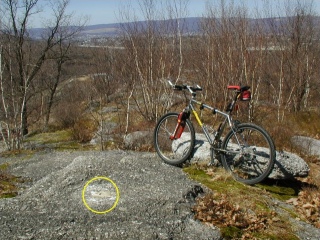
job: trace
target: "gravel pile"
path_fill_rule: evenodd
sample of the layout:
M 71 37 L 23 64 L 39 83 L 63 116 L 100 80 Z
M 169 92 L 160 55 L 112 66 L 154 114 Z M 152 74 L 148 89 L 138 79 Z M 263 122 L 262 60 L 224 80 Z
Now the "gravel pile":
M 19 158 L 10 161 L 10 170 L 13 174 L 30 178 L 31 180 L 23 184 L 24 190 L 15 198 L 0 200 L 0 239 L 220 239 L 219 229 L 206 226 L 194 220 L 190 210 L 194 201 L 187 201 L 182 197 L 184 193 L 193 188 L 196 183 L 188 179 L 181 169 L 164 164 L 152 154 L 117 151 L 108 152 L 55 152 L 39 153 L 30 158 L 23 159 Z M 120 195 L 119 202 L 113 210 L 104 214 L 97 214 L 88 210 L 82 199 L 82 191 L 87 182 L 97 176 L 103 176 L 113 181 L 119 189 Z M 0 159 L 1 164 L 9 159 Z

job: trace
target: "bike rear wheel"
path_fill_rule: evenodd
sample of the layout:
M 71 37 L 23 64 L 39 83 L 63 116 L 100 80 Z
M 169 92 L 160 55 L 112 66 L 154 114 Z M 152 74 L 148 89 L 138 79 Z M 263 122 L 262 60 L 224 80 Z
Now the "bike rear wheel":
M 231 130 L 225 137 L 221 147 L 225 151 L 221 156 L 221 160 L 225 169 L 230 172 L 235 180 L 249 185 L 258 183 L 264 180 L 271 172 L 273 168 L 276 156 L 275 146 L 271 137 L 264 129 L 254 124 L 248 123 L 240 124 L 233 131 Z
M 171 140 L 170 137 L 173 136 L 175 130 L 178 122 L 178 113 L 168 113 L 161 118 L 158 122 L 155 129 L 154 134 L 154 145 L 155 149 L 162 160 L 168 164 L 177 166 L 181 164 L 187 160 L 191 155 L 193 151 L 195 143 L 195 131 L 193 126 L 190 120 L 186 118 L 186 124 L 183 132 L 180 138 Z

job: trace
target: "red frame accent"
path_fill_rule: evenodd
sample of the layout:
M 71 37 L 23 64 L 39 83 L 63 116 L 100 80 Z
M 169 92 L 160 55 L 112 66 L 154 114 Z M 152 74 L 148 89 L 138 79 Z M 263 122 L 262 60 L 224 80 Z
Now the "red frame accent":
M 180 112 L 182 113 L 179 113 L 177 121 L 177 125 L 173 134 L 168 138 L 171 140 L 179 139 L 181 136 L 184 130 L 185 124 L 185 120 L 182 119 L 184 115 L 184 112 Z

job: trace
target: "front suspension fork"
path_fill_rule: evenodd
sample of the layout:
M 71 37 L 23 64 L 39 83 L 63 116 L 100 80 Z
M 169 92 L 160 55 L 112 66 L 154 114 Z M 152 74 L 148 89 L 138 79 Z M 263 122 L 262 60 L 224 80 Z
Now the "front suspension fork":
M 172 140 L 179 139 L 181 136 L 184 130 L 186 123 L 187 118 L 189 117 L 190 113 L 184 111 L 178 114 L 177 124 L 173 134 L 169 137 L 171 141 Z

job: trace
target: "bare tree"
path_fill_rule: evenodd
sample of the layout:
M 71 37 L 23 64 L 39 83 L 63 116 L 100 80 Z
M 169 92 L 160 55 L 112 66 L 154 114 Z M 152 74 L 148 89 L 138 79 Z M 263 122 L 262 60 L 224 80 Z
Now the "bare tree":
M 208 4 L 206 14 L 201 26 L 202 35 L 194 38 L 194 44 L 191 50 L 194 54 L 194 68 L 202 80 L 206 89 L 205 98 L 219 103 L 222 99 L 226 100 L 228 94 L 224 87 L 228 84 L 249 84 L 252 88 L 252 99 L 249 106 L 249 120 L 252 121 L 255 117 L 255 106 L 267 101 L 277 105 L 277 119 L 282 121 L 284 110 L 299 111 L 306 108 L 313 89 L 311 86 L 315 86 L 316 66 L 318 60 L 319 46 L 318 41 L 320 32 L 317 28 L 317 19 L 312 11 L 312 1 L 299 1 L 282 3 L 277 8 L 279 16 L 285 12 L 285 17 L 278 17 L 272 12 L 265 14 L 266 18 L 262 19 L 262 13 L 254 16 L 253 22 L 245 5 L 236 5 L 231 1 L 220 0 L 220 4 Z
M 252 33 L 250 27 L 246 9 L 235 6 L 231 4 L 229 6 L 225 1 L 221 1 L 219 5 L 208 5 L 206 14 L 201 25 L 202 34 L 195 42 L 192 51 L 200 51 L 196 56 L 200 58 L 195 62 L 195 66 L 198 72 L 201 73 L 202 83 L 205 87 L 206 91 L 204 96 L 213 102 L 226 102 L 228 95 L 226 86 L 229 84 L 252 84 L 252 77 L 255 77 L 256 65 L 258 63 L 253 60 L 256 56 L 250 49 L 255 49 Z
M 119 128 L 121 128 L 122 120 L 118 121 L 118 124 L 115 124 L 108 122 L 108 117 L 103 109 L 107 104 L 112 101 L 117 102 L 118 98 L 122 96 L 121 92 L 124 88 L 121 82 L 121 77 L 120 77 L 122 70 L 117 68 L 122 65 L 121 57 L 120 57 L 122 49 L 118 50 L 111 42 L 109 46 L 101 47 L 98 50 L 94 48 L 95 54 L 95 73 L 91 75 L 92 79 L 91 96 L 90 101 L 94 102 L 98 102 L 99 110 L 93 108 L 91 112 L 93 118 L 96 122 L 96 125 L 100 128 L 96 134 L 99 139 L 101 150 L 105 150 L 105 147 L 110 138 L 112 134 L 115 136 L 114 132 Z
M 50 1 L 53 15 L 50 21 L 50 27 L 47 28 L 47 32 L 43 34 L 43 40 L 39 42 L 34 41 L 29 37 L 28 24 L 33 15 L 39 13 L 39 0 L 3 0 L 3 13 L 6 17 L 1 31 L 4 38 L 4 66 L 6 70 L 5 77 L 1 79 L 5 102 L 2 107 L 7 112 L 3 122 L 6 122 L 7 128 L 7 132 L 14 132 L 15 136 L 15 144 L 10 148 L 20 148 L 21 140 L 24 135 L 28 134 L 28 101 L 32 95 L 30 91 L 32 83 L 48 57 L 49 53 L 54 47 L 63 43 L 74 36 L 78 32 L 82 25 L 79 28 L 73 29 L 67 27 L 71 26 L 72 16 L 67 14 L 66 9 L 70 0 Z M 14 126 L 8 126 L 13 124 Z
M 170 93 L 166 93 L 166 86 L 163 80 L 171 77 L 178 81 L 181 76 L 183 65 L 182 40 L 184 20 L 180 17 L 184 16 L 186 7 L 187 1 L 174 1 L 170 3 L 165 1 L 143 0 L 140 3 L 140 10 L 146 23 L 136 22 L 127 24 L 123 24 L 123 41 L 128 57 L 127 66 L 130 70 L 130 75 L 124 78 L 132 92 L 129 91 L 128 99 L 133 99 L 139 113 L 148 121 L 155 121 L 168 107 L 168 102 L 170 102 Z M 122 12 L 122 18 L 127 22 L 135 19 L 135 16 L 131 16 L 129 12 Z
M 275 97 L 274 101 L 278 104 L 278 121 L 283 120 L 284 112 L 290 110 L 297 112 L 308 108 L 308 101 L 312 87 L 317 81 L 315 77 L 317 72 L 317 66 L 319 50 L 319 31 L 317 25 L 312 1 L 307 2 L 305 1 L 291 1 L 282 6 L 281 13 L 285 12 L 285 17 L 272 18 L 269 22 L 269 28 L 274 39 L 273 44 L 277 51 L 270 52 L 273 59 L 272 66 L 274 67 L 268 70 L 272 71 L 277 75 L 271 85 L 275 91 Z
M 44 88 L 48 90 L 48 92 L 47 101 L 45 111 L 45 115 L 44 130 L 46 131 L 48 127 L 51 111 L 54 103 L 54 99 L 57 89 L 62 77 L 63 66 L 66 61 L 70 60 L 69 53 L 71 43 L 63 44 L 62 41 L 61 41 L 56 48 L 53 53 L 52 59 L 51 61 L 53 65 L 53 70 L 50 72 L 53 72 L 53 76 L 48 78 L 48 77 L 43 78 L 46 87 Z

